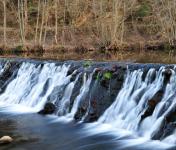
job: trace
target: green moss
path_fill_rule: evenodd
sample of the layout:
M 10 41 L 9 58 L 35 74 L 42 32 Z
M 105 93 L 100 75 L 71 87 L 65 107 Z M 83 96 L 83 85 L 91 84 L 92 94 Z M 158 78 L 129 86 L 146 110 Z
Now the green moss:
M 98 80 L 99 82 L 100 78 L 100 75 L 99 72 L 96 76 L 96 80 Z
M 90 61 L 86 61 L 83 63 L 83 67 L 86 68 L 90 67 L 92 64 L 92 62 Z
M 103 75 L 103 77 L 104 79 L 109 80 L 112 78 L 112 73 L 110 72 L 105 72 Z

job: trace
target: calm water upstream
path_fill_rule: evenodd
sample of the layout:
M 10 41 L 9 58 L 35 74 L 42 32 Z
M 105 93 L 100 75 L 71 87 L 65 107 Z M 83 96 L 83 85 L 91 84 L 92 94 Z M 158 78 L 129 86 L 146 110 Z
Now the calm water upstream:
M 101 61 L 125 61 L 143 63 L 163 63 L 167 64 L 176 63 L 176 53 L 174 52 L 170 53 L 169 51 L 118 51 L 114 53 L 110 53 L 108 52 L 102 53 L 98 51 L 89 52 L 85 53 L 77 53 L 70 51 L 63 52 L 51 51 L 47 51 L 42 53 L 40 52 L 26 53 L 22 53 L 20 52 L 15 54 L 7 53 L 1 54 L 0 57 L 16 57 L 29 58 L 42 59 L 49 60 L 47 59 L 60 60 L 85 60 L 83 59 L 88 60 L 86 59 Z

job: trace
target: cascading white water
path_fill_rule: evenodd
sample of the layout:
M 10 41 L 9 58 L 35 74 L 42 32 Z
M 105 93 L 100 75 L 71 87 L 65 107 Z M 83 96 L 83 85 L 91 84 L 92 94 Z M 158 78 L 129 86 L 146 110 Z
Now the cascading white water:
M 59 101 L 59 106 L 57 114 L 60 116 L 62 116 L 69 113 L 70 100 L 72 93 L 74 87 L 77 82 L 80 75 L 81 74 L 78 74 L 74 82 L 73 80 L 71 83 L 69 83 L 65 90 L 64 94 L 60 102 Z
M 161 101 L 157 104 L 152 115 L 145 118 L 141 123 L 141 118 L 145 111 L 146 111 L 148 102 L 157 92 L 163 88 L 164 80 L 163 72 L 166 70 L 162 66 L 158 72 L 154 69 L 150 69 L 147 74 L 144 81 L 142 79 L 143 70 L 128 71 L 123 87 L 117 96 L 114 102 L 104 113 L 99 119 L 98 122 L 101 123 L 111 124 L 113 127 L 122 128 L 134 132 L 139 135 L 150 139 L 155 133 L 159 131 L 161 125 L 163 120 L 168 113 L 176 107 L 176 97 L 172 98 L 176 93 L 176 77 L 175 72 L 176 71 L 172 70 L 172 75 L 170 81 L 167 85 L 165 89 L 164 94 Z M 172 133 L 174 134 L 162 141 L 169 141 L 168 139 L 175 137 L 176 133 Z M 152 77 L 156 72 L 156 76 L 154 81 L 152 81 Z M 171 141 L 176 143 L 176 140 L 172 140 Z M 165 112 L 162 115 L 161 112 Z
M 52 92 L 55 87 L 61 87 L 68 84 L 70 81 L 71 75 L 67 77 L 67 73 L 70 67 L 65 65 L 61 66 L 57 66 L 53 63 L 47 63 L 42 66 L 42 65 L 37 66 L 37 65 L 30 63 L 22 63 L 22 64 L 18 71 L 16 78 L 9 83 L 5 91 L 1 96 L 0 94 L 0 101 L 1 103 L 16 104 L 20 104 L 25 106 L 32 107 L 37 110 L 43 109 L 42 108 L 46 102 L 48 97 Z
M 0 102 L 7 105 L 8 104 L 18 104 L 32 108 L 34 111 L 38 111 L 42 109 L 48 100 L 48 96 L 49 97 L 51 95 L 55 88 L 57 88 L 57 91 L 62 90 L 60 91 L 64 93 L 61 99 L 54 99 L 49 100 L 51 102 L 57 106 L 57 110 L 56 114 L 60 116 L 64 116 L 65 115 L 69 116 L 69 118 L 73 118 L 77 111 L 80 103 L 84 97 L 85 97 L 89 90 L 90 86 L 92 80 L 93 72 L 89 74 L 85 73 L 83 75 L 83 83 L 80 89 L 80 91 L 74 102 L 70 113 L 69 111 L 70 105 L 70 101 L 73 89 L 78 80 L 82 74 L 82 73 L 77 74 L 75 80 L 71 82 L 70 81 L 71 77 L 77 73 L 76 69 L 72 74 L 67 76 L 67 73 L 70 67 L 65 65 L 60 66 L 56 66 L 56 64 L 52 63 L 47 63 L 43 65 L 38 65 L 31 63 L 25 62 L 23 63 L 22 63 L 18 71 L 16 76 L 7 86 L 4 92 L 0 96 Z M 3 72 L 5 68 L 1 67 L 1 72 Z M 66 89 L 63 92 L 62 89 Z
M 93 73 L 89 74 L 87 78 L 87 74 L 85 73 L 83 77 L 83 84 L 80 90 L 80 93 L 79 94 L 74 101 L 71 111 L 67 116 L 67 117 L 72 118 L 74 117 L 78 109 L 79 105 L 82 100 L 83 98 L 84 100 L 84 95 L 85 97 L 87 93 L 88 93 L 92 79 L 93 74 L 94 72 L 93 70 Z
M 67 76 L 68 71 L 70 67 L 67 65 L 57 66 L 53 63 L 46 63 L 43 65 L 37 65 L 33 63 L 24 62 L 20 66 L 16 76 L 7 86 L 4 92 L 0 96 L 0 102 L 7 105 L 18 104 L 32 108 L 34 111 L 38 111 L 42 109 L 48 100 L 49 96 L 50 96 L 56 87 L 58 93 L 59 90 L 64 93 L 61 99 L 50 99 L 49 101 L 53 103 L 57 106 L 57 110 L 56 114 L 60 116 L 66 115 L 70 117 L 68 118 L 73 118 L 77 111 L 80 103 L 84 98 L 89 91 L 90 85 L 92 80 L 93 72 L 89 74 L 85 73 L 83 75 L 83 83 L 81 87 L 78 95 L 74 101 L 71 111 L 69 113 L 70 105 L 70 101 L 73 89 L 78 80 L 82 73 L 77 74 L 74 81 L 70 82 L 71 77 L 77 73 L 76 69 L 72 74 Z M 1 67 L 1 73 L 3 73 L 5 66 L 0 65 Z M 62 89 L 66 89 L 63 92 Z
M 152 115 L 144 120 L 142 124 L 144 126 L 143 129 L 145 128 L 146 132 L 146 135 L 150 137 L 160 129 L 160 126 L 162 122 L 166 116 L 170 111 L 174 109 L 174 106 L 176 109 L 176 98 L 173 99 L 172 97 L 174 96 L 174 97 L 176 96 L 175 91 L 176 93 L 176 75 L 174 71 L 172 69 L 172 75 L 170 81 L 171 82 L 167 84 L 165 92 L 163 97 L 161 101 L 156 107 Z M 169 104 L 170 102 L 170 106 L 166 106 Z M 150 126 L 148 125 L 152 125 L 152 129 Z M 165 113 L 162 113 L 163 112 Z

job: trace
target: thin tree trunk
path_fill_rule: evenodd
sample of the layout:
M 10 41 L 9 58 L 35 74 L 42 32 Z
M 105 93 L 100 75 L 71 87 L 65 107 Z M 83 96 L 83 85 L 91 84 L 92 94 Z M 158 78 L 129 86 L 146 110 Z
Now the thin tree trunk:
M 44 0 L 42 4 L 42 17 L 40 30 L 39 43 L 40 46 L 42 43 L 43 27 L 44 25 L 45 14 L 46 0 Z
M 36 46 L 38 35 L 38 31 L 39 25 L 40 11 L 40 6 L 41 8 L 40 3 L 41 3 L 40 0 L 38 0 L 38 9 L 37 20 L 35 34 L 35 44 Z M 39 42 L 38 43 L 39 45 Z
M 21 18 L 22 30 L 23 42 L 23 46 L 24 48 L 26 44 L 25 41 L 25 26 L 24 13 L 24 0 L 21 0 Z
M 24 18 L 25 26 L 24 24 L 25 29 L 24 33 L 25 31 L 25 38 L 27 35 L 28 21 L 28 7 L 27 0 L 24 0 Z
M 58 33 L 58 9 L 57 11 L 58 7 L 58 0 L 55 0 L 55 41 L 57 45 L 58 43 L 58 39 L 57 41 Z
M 18 18 L 20 31 L 20 36 L 22 47 L 24 45 L 23 36 L 22 24 L 21 13 L 21 0 L 18 0 Z
M 46 0 L 45 6 L 45 10 L 46 8 L 45 13 L 45 18 L 44 16 L 45 20 L 44 18 L 45 22 L 44 20 L 45 26 L 44 34 L 43 41 L 43 48 L 46 41 L 46 37 L 48 24 L 49 10 L 49 5 L 48 7 L 49 3 L 48 4 Z
M 4 45 L 6 48 L 7 42 L 6 32 L 7 24 L 7 18 L 6 5 L 6 0 L 3 1 L 4 11 Z
M 68 4 L 67 6 L 67 0 L 65 0 L 64 3 L 64 22 L 62 34 L 63 35 L 63 39 L 62 42 L 63 40 L 62 45 L 64 45 L 65 47 L 66 41 L 65 43 L 65 39 L 66 25 L 66 13 Z
M 123 42 L 124 34 L 125 28 L 124 30 L 125 24 L 125 17 L 126 13 L 125 15 L 126 11 L 126 9 L 125 2 L 123 8 L 124 13 L 122 23 L 121 38 L 121 40 L 120 40 L 122 45 Z

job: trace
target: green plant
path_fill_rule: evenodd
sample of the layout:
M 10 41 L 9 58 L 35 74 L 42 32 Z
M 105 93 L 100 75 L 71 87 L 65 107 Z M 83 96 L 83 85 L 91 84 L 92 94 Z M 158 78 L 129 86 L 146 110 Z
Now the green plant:
M 92 64 L 92 62 L 90 61 L 86 61 L 83 63 L 83 67 L 86 68 L 90 67 Z
M 24 46 L 20 45 L 16 47 L 16 50 L 19 51 L 23 51 L 23 47 Z
M 137 17 L 141 17 L 141 18 L 149 15 L 151 11 L 151 8 L 149 4 L 145 3 L 141 4 L 141 5 L 137 11 L 136 14 Z
M 103 75 L 103 77 L 104 79 L 109 80 L 112 78 L 112 73 L 110 72 L 105 72 Z
M 98 80 L 99 82 L 100 78 L 100 75 L 99 72 L 96 76 L 96 80 Z

